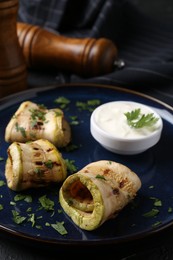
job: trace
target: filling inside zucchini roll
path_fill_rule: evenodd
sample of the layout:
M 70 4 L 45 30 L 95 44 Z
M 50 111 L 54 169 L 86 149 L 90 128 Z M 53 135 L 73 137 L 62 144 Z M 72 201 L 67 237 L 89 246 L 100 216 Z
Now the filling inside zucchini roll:
M 89 164 L 79 171 L 67 177 L 63 183 L 60 189 L 59 194 L 59 200 L 61 205 L 65 212 L 73 221 L 77 225 L 82 229 L 87 230 L 93 230 L 97 228 L 101 225 L 107 220 L 116 216 L 136 195 L 141 186 L 141 182 L 138 176 L 126 166 L 112 161 L 103 160 L 95 162 Z
M 29 188 L 34 188 L 46 186 L 51 183 L 62 182 L 66 178 L 67 174 L 67 169 L 66 164 L 61 154 L 54 145 L 47 140 L 41 139 L 31 142 L 24 143 L 14 142 L 9 146 L 7 151 L 8 153 L 8 157 L 6 162 L 5 171 L 5 175 L 7 182 L 8 187 L 14 191 L 18 191 L 25 190 Z

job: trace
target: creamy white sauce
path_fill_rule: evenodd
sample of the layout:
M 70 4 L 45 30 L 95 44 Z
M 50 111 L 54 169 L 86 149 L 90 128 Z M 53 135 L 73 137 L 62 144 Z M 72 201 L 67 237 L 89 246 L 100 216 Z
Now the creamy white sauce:
M 124 101 L 120 101 L 118 102 L 109 102 L 104 104 L 97 108 L 96 108 L 94 116 L 95 122 L 99 128 L 105 131 L 105 132 L 110 134 L 113 136 L 123 138 L 140 138 L 149 135 L 161 127 L 162 122 L 160 117 L 154 110 L 149 107 L 139 103 L 133 102 Z M 130 112 L 133 110 L 141 108 L 141 114 L 146 114 L 153 113 L 155 117 L 159 118 L 159 120 L 153 126 L 149 127 L 135 128 L 128 125 L 126 116 L 123 113 Z

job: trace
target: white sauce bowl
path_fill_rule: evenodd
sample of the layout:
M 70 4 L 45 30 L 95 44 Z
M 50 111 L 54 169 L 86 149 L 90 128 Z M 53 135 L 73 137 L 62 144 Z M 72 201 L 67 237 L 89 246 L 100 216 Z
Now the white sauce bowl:
M 92 113 L 90 120 L 90 129 L 91 133 L 95 140 L 99 142 L 103 147 L 110 151 L 114 152 L 118 154 L 125 154 L 130 155 L 137 154 L 141 153 L 155 145 L 160 139 L 163 127 L 163 123 L 162 119 L 158 113 L 152 108 L 143 104 L 135 102 L 127 101 L 113 101 L 101 105 L 96 108 Z M 151 126 L 147 126 L 140 128 L 136 128 L 129 126 L 125 113 L 132 111 L 136 109 L 140 109 L 142 115 L 151 114 L 158 119 L 156 123 Z

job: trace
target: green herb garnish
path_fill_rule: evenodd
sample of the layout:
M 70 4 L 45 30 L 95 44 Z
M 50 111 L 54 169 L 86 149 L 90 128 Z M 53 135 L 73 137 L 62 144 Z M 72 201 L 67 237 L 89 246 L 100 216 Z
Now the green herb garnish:
M 55 164 L 51 161 L 53 160 L 49 160 L 45 162 L 44 163 L 44 164 L 47 168 L 52 169 L 54 165 Z
M 53 201 L 50 199 L 46 197 L 48 196 L 44 195 L 43 196 L 39 198 L 39 202 L 40 202 L 42 207 L 47 211 L 53 211 L 54 209 L 54 201 Z
M 87 110 L 91 112 L 93 111 L 95 107 L 96 107 L 101 104 L 100 100 L 96 99 L 92 99 L 94 100 L 89 100 L 85 102 L 78 101 L 76 102 L 76 106 L 80 111 L 85 110 Z
M 70 100 L 66 98 L 63 96 L 57 98 L 53 101 L 57 104 L 58 104 L 61 109 L 67 108 L 66 107 L 70 104 Z
M 17 133 L 18 131 L 21 132 L 21 133 L 24 138 L 28 137 L 26 135 L 26 132 L 24 128 L 19 126 L 17 122 L 15 125 Z
M 66 167 L 67 165 L 67 170 L 71 173 L 73 173 L 77 171 L 77 167 L 75 165 L 75 161 L 73 160 L 65 159 Z
M 172 213 L 173 211 L 172 207 L 169 207 L 168 210 L 169 213 Z
M 152 226 L 153 227 L 157 227 L 157 226 L 162 224 L 162 222 L 160 221 L 155 222 Z
M 0 187 L 4 186 L 5 185 L 7 184 L 2 180 L 0 180 Z
M 98 175 L 97 173 L 96 178 L 106 180 L 104 176 L 99 174 Z
M 15 202 L 23 200 L 29 203 L 32 202 L 32 197 L 29 195 L 22 194 L 18 194 L 14 196 L 14 200 Z
M 57 232 L 58 230 L 58 234 L 59 233 L 62 235 L 66 235 L 68 233 L 65 227 L 64 226 L 64 222 L 58 222 L 57 220 L 56 224 L 51 224 L 51 227 L 55 229 Z
M 155 117 L 153 113 L 143 114 L 142 115 L 141 110 L 139 107 L 138 109 L 132 110 L 131 112 L 127 112 L 123 114 L 127 117 L 127 124 L 128 122 L 129 126 L 136 128 L 149 127 L 153 126 L 159 119 L 160 118 Z
M 159 214 L 159 210 L 154 208 L 152 210 L 143 214 L 144 217 L 153 217 Z
M 20 224 L 24 222 L 26 219 L 26 217 L 22 216 L 20 216 L 19 212 L 15 210 L 12 210 L 13 220 L 16 224 Z

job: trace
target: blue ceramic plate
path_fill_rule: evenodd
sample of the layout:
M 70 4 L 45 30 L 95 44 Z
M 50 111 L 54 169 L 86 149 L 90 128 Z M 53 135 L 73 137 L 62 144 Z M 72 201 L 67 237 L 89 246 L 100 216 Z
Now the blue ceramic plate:
M 64 84 L 66 85 L 51 86 L 47 88 L 39 88 L 29 90 L 3 98 L 0 103 L 0 157 L 5 160 L 0 160 L 0 184 L 6 184 L 0 186 L 0 229 L 10 234 L 18 237 L 50 244 L 65 245 L 80 245 L 120 243 L 145 237 L 162 230 L 173 224 L 173 158 L 171 153 L 173 145 L 173 108 L 160 101 L 145 95 L 125 89 L 110 86 L 86 84 Z M 5 128 L 11 117 L 17 109 L 21 102 L 28 100 L 47 106 L 48 109 L 59 106 L 53 101 L 62 96 L 71 101 L 63 110 L 67 119 L 70 123 L 75 119 L 78 124 L 72 124 L 72 143 L 78 148 L 74 150 L 61 149 L 64 158 L 72 161 L 78 170 L 93 161 L 103 159 L 116 161 L 124 164 L 138 174 L 142 182 L 142 187 L 134 201 L 124 208 L 115 219 L 107 221 L 99 229 L 92 231 L 84 231 L 78 228 L 62 211 L 58 199 L 59 186 L 20 192 L 20 194 L 30 196 L 32 201 L 23 200 L 15 201 L 17 193 L 13 192 L 7 187 L 6 182 L 4 175 L 5 163 L 7 156 L 7 149 L 9 144 L 4 141 L 4 136 Z M 163 117 L 163 131 L 160 141 L 153 147 L 142 154 L 129 156 L 123 155 L 117 155 L 106 150 L 97 143 L 90 134 L 90 117 L 92 109 L 96 108 L 86 102 L 96 99 L 102 103 L 119 100 L 136 101 L 152 107 Z M 55 203 L 54 209 L 50 211 L 43 210 L 38 198 L 45 195 Z M 57 222 L 63 222 L 64 226 L 67 231 L 67 235 L 61 235 L 51 226 Z M 18 211 L 20 217 L 24 217 L 25 220 L 20 224 L 16 224 L 13 218 L 12 211 Z M 78 102 L 82 102 L 82 106 L 78 106 Z M 157 213 L 154 217 L 153 213 Z

